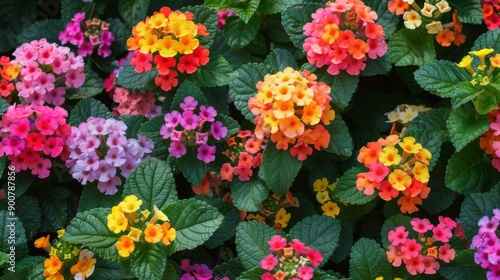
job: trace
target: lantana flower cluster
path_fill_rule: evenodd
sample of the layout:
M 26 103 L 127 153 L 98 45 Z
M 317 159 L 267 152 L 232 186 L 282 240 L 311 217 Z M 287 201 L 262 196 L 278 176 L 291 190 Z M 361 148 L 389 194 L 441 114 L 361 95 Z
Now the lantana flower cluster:
M 402 104 L 397 106 L 394 110 L 386 113 L 385 114 L 389 120 L 386 122 L 393 123 L 399 123 L 405 126 L 407 125 L 421 113 L 432 109 L 424 106 L 426 105 L 416 105 Z
M 115 37 L 112 32 L 109 31 L 109 23 L 97 18 L 89 19 L 86 20 L 86 16 L 85 12 L 79 12 L 74 15 L 70 22 L 66 25 L 65 30 L 59 33 L 59 39 L 63 45 L 68 43 L 68 42 L 78 48 L 78 54 L 84 57 L 93 54 L 95 48 L 97 48 L 97 55 L 104 57 L 108 57 L 111 53 L 111 46 L 114 41 Z
M 197 149 L 197 158 L 205 163 L 209 163 L 215 160 L 215 155 L 216 149 L 215 145 L 211 145 L 208 143 L 221 140 L 227 135 L 227 129 L 222 122 L 216 120 L 217 112 L 212 106 L 198 105 L 198 101 L 193 96 L 186 96 L 180 106 L 181 112 L 174 110 L 164 115 L 165 124 L 161 126 L 160 133 L 164 139 L 170 139 L 168 151 L 174 157 L 179 158 L 186 154 L 187 148 L 191 147 Z
M 470 81 L 472 85 L 477 86 L 475 85 L 486 86 L 490 83 L 490 78 L 493 71 L 500 67 L 500 54 L 496 54 L 496 55 L 489 58 L 490 63 L 489 67 L 486 63 L 486 56 L 494 52 L 494 49 L 488 48 L 483 49 L 469 52 L 471 54 L 480 59 L 480 64 L 476 67 L 472 66 L 474 59 L 475 58 L 467 54 L 457 65 L 458 67 L 466 69 L 470 73 L 472 77 Z
M 217 18 L 217 29 L 220 30 L 224 30 L 225 25 L 228 17 L 237 15 L 236 11 L 235 11 L 231 9 L 226 9 L 228 10 L 219 10 L 216 12 Z
M 421 7 L 415 0 L 390 0 L 388 3 L 388 7 L 389 11 L 398 15 L 403 15 L 404 23 L 405 27 L 409 29 L 416 29 L 425 27 L 428 34 L 436 35 L 435 39 L 440 45 L 445 47 L 450 46 L 452 42 L 454 45 L 459 46 L 464 43 L 466 38 L 464 34 L 462 34 L 462 24 L 459 20 L 456 11 L 452 13 L 452 22 L 444 23 L 441 20 L 443 15 L 451 11 L 448 1 L 444 0 L 425 0 L 424 5 Z
M 82 86 L 85 80 L 84 65 L 83 56 L 73 54 L 68 47 L 60 46 L 54 43 L 48 43 L 46 39 L 42 39 L 23 44 L 15 49 L 13 53 L 14 59 L 12 63 L 19 65 L 20 69 L 16 85 L 19 96 L 23 98 L 25 103 L 36 105 L 42 105 L 46 103 L 58 106 L 62 105 L 65 100 L 66 87 L 78 88 Z
M 66 166 L 70 169 L 69 173 L 83 185 L 97 181 L 97 188 L 103 193 L 111 195 L 118 191 L 117 186 L 122 184 L 124 178 L 127 178 L 130 174 L 143 160 L 145 154 L 151 153 L 154 147 L 153 142 L 149 139 L 139 134 L 137 139 L 125 137 L 127 127 L 124 122 L 113 119 L 106 119 L 93 117 L 89 117 L 86 122 L 80 123 L 78 127 L 71 127 L 71 136 L 65 141 L 70 150 L 69 158 L 66 162 Z
M 440 267 L 440 262 L 448 263 L 455 258 L 456 252 L 451 246 L 449 242 L 453 234 L 451 231 L 457 227 L 457 223 L 448 217 L 439 216 L 439 223 L 435 226 L 427 219 L 413 218 L 411 221 L 412 233 L 404 226 L 399 226 L 388 232 L 388 239 L 391 244 L 386 252 L 387 260 L 395 267 L 400 267 L 403 263 L 407 270 L 411 275 L 424 274 L 435 274 Z M 418 235 L 415 239 L 408 237 Z
M 196 264 L 191 264 L 189 259 L 183 259 L 180 264 L 180 268 L 183 273 L 179 280 L 212 280 L 210 279 L 217 280 L 229 280 L 229 278 L 225 276 L 221 278 L 217 276 L 214 279 L 211 269 L 207 265 L 195 263 Z
M 378 17 L 375 11 L 373 11 L 361 1 L 357 0 L 339 0 L 326 3 L 327 8 L 319 8 L 312 16 L 313 21 L 304 25 L 303 29 L 306 36 L 303 46 L 305 53 L 306 51 L 308 62 L 318 67 L 328 66 L 327 72 L 333 75 L 339 74 L 340 70 L 344 70 L 351 75 L 359 75 L 360 71 L 365 70 L 367 58 L 375 59 L 384 55 L 387 51 L 387 44 L 384 40 L 384 31 L 381 25 L 377 24 L 375 21 Z
M 323 82 L 316 82 L 316 76 L 308 71 L 297 71 L 289 67 L 275 74 L 266 74 L 263 81 L 259 81 L 256 86 L 258 91 L 256 95 L 250 98 L 248 103 L 252 113 L 256 116 L 254 120 L 256 127 L 254 132 L 258 139 L 270 138 L 275 144 L 278 149 L 287 150 L 291 144 L 290 154 L 302 161 L 313 153 L 312 145 L 316 150 L 325 149 L 329 146 L 330 138 L 330 132 L 325 128 L 335 117 L 335 112 L 329 104 L 331 98 L 330 94 L 331 88 Z
M 68 158 L 69 152 L 68 148 L 65 142 L 71 135 L 71 126 L 66 123 L 66 119 L 68 115 L 67 111 L 60 107 L 51 108 L 46 106 L 30 105 L 24 105 L 19 104 L 10 106 L 0 120 L 1 143 L 0 141 L 0 156 L 7 155 L 7 158 L 15 168 L 17 172 L 24 170 L 30 170 L 32 174 L 42 179 L 48 177 L 53 164 L 53 159 L 60 159 L 64 161 Z
M 489 129 L 480 137 L 480 147 L 485 150 L 486 153 L 492 155 L 492 164 L 500 173 L 500 109 L 496 109 L 489 112 L 488 116 L 490 123 Z
M 0 96 L 6 98 L 9 103 L 11 98 L 9 98 L 11 93 L 15 90 L 15 86 L 14 81 L 17 77 L 20 71 L 20 69 L 18 65 L 11 62 L 10 58 L 6 56 L 1 56 L 0 59 Z
M 273 253 L 266 256 L 260 263 L 261 268 L 267 271 L 261 277 L 262 280 L 286 279 L 303 280 L 309 280 L 313 278 L 314 274 L 314 268 L 319 266 L 323 260 L 321 252 L 307 246 L 304 243 L 297 239 L 289 241 L 285 238 L 275 234 L 268 242 L 270 249 Z
M 289 191 L 285 196 L 275 194 L 269 195 L 266 199 L 259 204 L 259 211 L 249 213 L 243 212 L 241 214 L 246 214 L 245 219 L 248 220 L 255 220 L 260 222 L 266 224 L 272 225 L 273 228 L 278 231 L 282 230 L 287 227 L 289 222 L 291 218 L 291 214 L 286 211 L 287 208 L 298 207 L 297 201 Z
M 497 0 L 479 0 L 482 6 L 482 14 L 484 22 L 488 30 L 492 30 L 497 29 L 500 27 L 500 2 Z
M 146 241 L 148 243 L 155 244 L 160 242 L 166 246 L 170 245 L 176 238 L 176 230 L 170 224 L 167 216 L 154 205 L 154 213 L 151 218 L 151 212 L 147 209 L 137 213 L 143 201 L 139 200 L 136 195 L 128 195 L 117 205 L 111 208 L 111 212 L 107 217 L 107 223 L 108 229 L 116 234 L 122 233 L 128 233 L 122 235 L 115 245 L 120 256 L 124 258 L 128 258 L 132 254 L 135 249 L 135 243 Z
M 485 216 L 478 221 L 479 229 L 477 235 L 474 236 L 472 240 L 471 248 L 476 250 L 474 257 L 475 262 L 483 268 L 488 269 L 488 271 L 486 275 L 488 280 L 499 279 L 500 277 L 500 226 L 499 228 L 500 220 L 500 209 L 493 209 L 493 217 Z
M 133 56 L 130 62 L 137 73 L 148 71 L 152 68 L 152 62 L 158 70 L 158 75 L 155 79 L 155 84 L 160 87 L 165 91 L 167 91 L 178 85 L 177 77 L 179 73 L 193 74 L 199 67 L 207 64 L 209 60 L 209 51 L 200 44 L 198 36 L 208 36 L 206 27 L 200 23 L 193 23 L 194 15 L 190 12 L 173 11 L 167 7 L 162 7 L 159 12 L 155 12 L 153 15 L 138 23 L 132 30 L 133 37 L 127 40 L 127 45 L 129 50 L 134 51 Z
M 44 269 L 43 274 L 47 280 L 60 280 L 69 279 L 64 276 L 71 274 L 74 279 L 83 280 L 91 276 L 95 268 L 96 260 L 94 257 L 94 253 L 85 248 L 81 250 L 78 246 L 62 241 L 62 237 L 65 233 L 65 229 L 57 230 L 58 236 L 58 240 L 56 240 L 51 244 L 50 239 L 50 235 L 38 238 L 34 243 L 35 248 L 43 249 L 49 253 L 49 257 L 44 262 Z M 69 273 L 65 268 L 69 268 Z
M 321 208 L 324 214 L 333 218 L 339 215 L 340 211 L 340 208 L 337 203 L 332 201 L 331 193 L 335 190 L 338 180 L 331 184 L 328 182 L 327 178 L 321 178 L 323 179 L 318 179 L 314 181 L 313 185 L 313 189 L 316 193 L 316 198 L 318 202 L 322 204 Z
M 359 162 L 364 164 L 369 170 L 368 172 L 362 172 L 357 175 L 356 187 L 367 195 L 372 195 L 376 189 L 380 197 L 384 200 L 389 201 L 399 196 L 397 203 L 400 207 L 401 213 L 412 213 L 418 211 L 417 205 L 421 205 L 423 200 L 428 196 L 430 189 L 427 185 L 429 178 L 429 161 L 433 155 L 419 143 L 416 143 L 415 137 L 404 137 L 401 141 L 398 135 L 390 135 L 386 138 L 381 138 L 375 142 L 371 142 L 361 148 L 357 158 Z
M 231 161 L 223 164 L 220 170 L 221 180 L 233 181 L 233 175 L 236 175 L 240 181 L 248 181 L 254 173 L 254 169 L 258 168 L 262 163 L 263 139 L 259 139 L 254 136 L 250 130 L 240 130 L 236 136 L 228 138 L 226 141 L 228 145 L 228 149 L 222 152 Z

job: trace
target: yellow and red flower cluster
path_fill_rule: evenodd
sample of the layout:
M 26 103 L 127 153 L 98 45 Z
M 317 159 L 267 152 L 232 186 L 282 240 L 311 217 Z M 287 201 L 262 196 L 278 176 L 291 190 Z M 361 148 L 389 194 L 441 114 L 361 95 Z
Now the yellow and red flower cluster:
M 202 46 L 199 41 L 198 36 L 208 36 L 206 27 L 200 23 L 193 23 L 194 15 L 190 12 L 173 11 L 167 7 L 162 7 L 159 12 L 155 12 L 151 17 L 147 17 L 144 21 L 140 21 L 132 30 L 133 37 L 127 40 L 127 45 L 129 50 L 134 51 L 131 61 L 131 65 L 135 67 L 136 72 L 140 73 L 151 69 L 151 63 L 152 61 L 158 70 L 158 75 L 155 79 L 155 84 L 167 91 L 178 85 L 178 72 L 191 74 L 195 72 L 197 68 L 208 63 L 208 59 L 209 51 Z
M 250 213 L 242 212 L 241 211 L 241 215 L 247 220 L 256 220 L 264 224 L 268 224 L 273 225 L 273 228 L 278 231 L 282 230 L 288 226 L 288 223 L 291 218 L 291 214 L 286 211 L 286 208 L 297 207 L 296 199 L 289 191 L 285 196 L 274 194 L 271 195 L 266 199 L 259 205 L 259 211 Z
M 415 0 L 390 0 L 388 3 L 388 7 L 389 11 L 398 15 L 403 15 L 404 23 L 405 27 L 409 29 L 416 29 L 422 26 L 426 28 L 428 34 L 436 34 L 435 40 L 441 45 L 446 47 L 451 45 L 452 43 L 458 46 L 465 42 L 465 36 L 462 32 L 462 24 L 458 19 L 456 11 L 452 13 L 452 22 L 443 24 L 440 20 L 443 14 L 450 12 L 451 8 L 446 0 L 425 0 L 424 4 L 421 8 Z
M 249 99 L 248 103 L 252 113 L 256 116 L 254 121 L 256 125 L 255 134 L 259 140 L 269 136 L 278 149 L 288 150 L 289 145 L 293 145 L 290 151 L 291 155 L 301 160 L 305 160 L 312 152 L 312 145 L 318 150 L 328 147 L 330 140 L 330 134 L 324 125 L 328 125 L 335 117 L 335 113 L 329 103 L 331 99 L 330 93 L 331 88 L 323 82 L 316 82 L 316 76 L 305 70 L 300 72 L 289 67 L 275 74 L 268 74 L 264 77 L 264 81 L 259 81 L 256 86 L 258 90 L 257 94 Z
M 361 148 L 357 159 L 367 167 L 370 171 L 357 174 L 356 187 L 367 195 L 372 195 L 376 188 L 380 197 L 387 201 L 400 196 L 397 202 L 400 207 L 402 213 L 412 213 L 418 211 L 417 205 L 421 205 L 423 200 L 428 196 L 430 189 L 427 185 L 429 178 L 429 161 L 432 157 L 431 153 L 420 144 L 416 143 L 416 139 L 412 137 L 405 137 L 401 140 L 398 135 L 391 135 L 384 139 L 380 138 L 377 142 L 370 142 L 365 146 Z
M 3 56 L 0 59 L 0 95 L 6 99 L 15 89 L 15 85 L 12 81 L 17 77 L 20 71 L 20 67 L 16 64 L 12 64 L 9 57 Z
M 323 211 L 324 215 L 331 216 L 329 217 L 335 218 L 340 213 L 340 209 L 337 203 L 332 201 L 332 197 L 331 193 L 336 188 L 337 182 L 331 183 L 330 185 L 327 178 L 317 179 L 313 184 L 313 188 L 316 193 L 316 198 L 318 202 L 322 204 L 321 208 Z
M 52 246 L 50 242 L 50 235 L 38 238 L 34 243 L 35 248 L 43 249 L 48 252 L 50 257 L 44 261 L 44 271 L 43 273 L 47 280 L 65 280 L 64 274 L 65 275 L 64 267 L 71 265 L 70 272 L 74 277 L 74 279 L 85 279 L 93 273 L 95 266 L 96 260 L 93 253 L 87 249 L 80 250 L 77 246 L 63 241 L 61 239 L 66 230 L 62 229 L 57 231 L 59 240 L 56 240 Z
M 122 235 L 116 245 L 118 252 L 121 257 L 126 258 L 135 250 L 135 242 L 139 242 L 143 239 L 149 243 L 157 243 L 161 241 L 163 244 L 168 246 L 176 237 L 176 230 L 172 227 L 168 221 L 168 217 L 154 205 L 154 216 L 148 221 L 151 213 L 147 209 L 140 212 L 140 217 L 138 217 L 137 212 L 142 204 L 142 200 L 140 200 L 134 195 L 128 195 L 118 205 L 113 207 L 111 212 L 107 217 L 108 220 L 107 225 L 110 230 L 117 234 L 123 232 L 128 231 L 128 235 Z M 156 221 L 162 221 L 163 223 L 157 225 Z

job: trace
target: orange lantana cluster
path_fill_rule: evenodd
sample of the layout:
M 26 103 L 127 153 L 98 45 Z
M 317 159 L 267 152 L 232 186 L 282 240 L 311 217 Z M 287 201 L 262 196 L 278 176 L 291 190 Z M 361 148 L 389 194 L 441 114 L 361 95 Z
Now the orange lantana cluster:
M 405 137 L 401 140 L 398 135 L 391 135 L 386 138 L 381 138 L 376 142 L 370 142 L 365 146 L 361 148 L 357 159 L 367 167 L 370 171 L 357 174 L 356 187 L 367 195 L 372 195 L 376 188 L 380 197 L 385 200 L 389 201 L 396 197 L 400 197 L 397 202 L 400 207 L 402 213 L 412 213 L 418 211 L 417 205 L 421 205 L 423 200 L 428 196 L 430 189 L 427 185 L 429 178 L 429 161 L 432 157 L 431 153 L 420 144 L 412 137 Z
M 15 89 L 15 85 L 13 81 L 18 75 L 20 71 L 20 67 L 15 64 L 12 64 L 10 58 L 6 56 L 2 56 L 0 59 L 0 95 L 6 99 Z
M 263 80 L 257 83 L 258 93 L 249 99 L 248 104 L 252 112 L 256 117 L 254 121 L 256 125 L 255 134 L 259 140 L 268 137 L 275 143 L 278 149 L 287 150 L 291 144 L 290 154 L 300 160 L 305 160 L 312 152 L 312 145 L 318 150 L 328 147 L 330 140 L 330 134 L 324 125 L 328 125 L 335 117 L 335 113 L 329 103 L 331 99 L 330 93 L 331 88 L 323 82 L 316 82 L 316 76 L 308 71 L 297 71 L 289 66 L 282 71 L 272 75 L 267 73 Z

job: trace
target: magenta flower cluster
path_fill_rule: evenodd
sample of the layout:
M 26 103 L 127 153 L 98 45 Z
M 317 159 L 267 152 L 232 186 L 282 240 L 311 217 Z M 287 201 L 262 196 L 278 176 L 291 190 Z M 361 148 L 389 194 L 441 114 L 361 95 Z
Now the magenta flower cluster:
M 183 273 L 180 279 L 181 280 L 212 280 L 210 279 L 217 280 L 229 280 L 229 278 L 227 277 L 221 277 L 223 278 L 217 277 L 217 275 L 214 279 L 213 276 L 212 272 L 208 266 L 204 264 L 190 264 L 190 260 L 188 259 L 183 259 L 182 261 L 181 259 L 180 269 L 181 269 Z
M 14 166 L 16 171 L 26 170 L 30 169 L 32 174 L 42 179 L 49 176 L 52 165 L 52 159 L 60 158 L 63 162 L 68 156 L 68 150 L 65 142 L 71 134 L 71 127 L 65 122 L 68 115 L 66 110 L 60 107 L 52 108 L 44 106 L 32 105 L 23 105 L 19 104 L 10 106 L 1 118 L 0 123 L 1 140 L 0 145 L 0 156 L 6 155 L 12 166 Z
M 107 57 L 111 54 L 111 45 L 116 37 L 109 30 L 109 23 L 96 18 L 85 20 L 86 16 L 84 12 L 80 12 L 75 14 L 71 20 L 66 26 L 65 30 L 59 33 L 59 40 L 64 44 L 70 43 L 78 48 L 78 54 L 84 57 L 93 53 L 95 48 L 97 49 L 98 56 Z
M 433 225 L 428 219 L 412 218 L 411 225 L 414 232 L 418 233 L 418 238 L 409 238 L 410 232 L 403 226 L 399 226 L 388 232 L 388 239 L 391 244 L 388 248 L 386 255 L 389 261 L 394 267 L 400 267 L 403 263 L 406 267 L 406 269 L 411 275 L 424 274 L 435 274 L 440 267 L 438 260 L 448 263 L 455 258 L 455 251 L 448 242 L 453 235 L 452 230 L 457 227 L 457 223 L 448 217 L 439 216 L 439 224 Z
M 82 56 L 75 56 L 68 47 L 59 46 L 54 43 L 49 43 L 44 38 L 37 41 L 35 40 L 29 43 L 25 43 L 18 47 L 13 53 L 14 57 L 13 64 L 17 63 L 20 67 L 20 71 L 16 85 L 19 96 L 23 98 L 26 103 L 37 105 L 42 105 L 46 103 L 58 106 L 62 105 L 65 99 L 64 96 L 66 92 L 65 86 L 70 87 L 77 88 L 81 87 L 85 80 L 84 67 L 84 62 Z
M 476 249 L 474 256 L 474 261 L 483 268 L 488 269 L 487 275 L 487 279 L 491 280 L 496 279 L 500 279 L 500 230 L 499 226 L 500 222 L 500 209 L 493 209 L 493 217 L 484 216 L 478 221 L 479 229 L 478 234 L 473 237 L 471 248 Z
M 262 280 L 284 279 L 299 280 L 311 280 L 314 276 L 314 267 L 318 267 L 324 259 L 321 252 L 307 246 L 304 243 L 297 239 L 288 242 L 287 239 L 278 235 L 274 235 L 268 242 L 270 249 L 274 254 L 267 255 L 260 263 L 261 268 L 267 271 L 261 277 Z
M 171 140 L 168 150 L 172 156 L 179 158 L 186 154 L 188 146 L 197 148 L 197 158 L 205 163 L 209 163 L 215 160 L 216 146 L 207 144 L 211 138 L 217 140 L 221 140 L 227 135 L 227 129 L 221 121 L 216 121 L 217 111 L 211 106 L 207 106 L 203 105 L 199 106 L 195 98 L 188 95 L 180 105 L 182 112 L 174 110 L 166 114 L 164 118 L 166 123 L 161 126 L 160 133 L 165 139 Z
M 118 191 L 117 186 L 122 184 L 122 178 L 127 178 L 130 174 L 142 161 L 145 154 L 150 153 L 154 149 L 153 141 L 139 134 L 137 139 L 125 137 L 127 127 L 124 122 L 113 119 L 107 119 L 91 117 L 85 122 L 80 123 L 78 127 L 72 127 L 71 136 L 66 142 L 70 150 L 69 158 L 66 162 L 66 166 L 70 168 L 70 174 L 76 179 L 84 185 L 91 182 L 97 181 L 97 187 L 103 193 L 111 195 Z

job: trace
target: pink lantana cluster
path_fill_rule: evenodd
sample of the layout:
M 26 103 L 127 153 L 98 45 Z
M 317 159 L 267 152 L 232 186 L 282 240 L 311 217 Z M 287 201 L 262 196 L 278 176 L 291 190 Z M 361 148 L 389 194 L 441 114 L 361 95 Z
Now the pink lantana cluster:
M 240 181 L 249 181 L 253 173 L 253 168 L 257 168 L 261 165 L 262 161 L 263 139 L 259 139 L 253 135 L 251 131 L 247 130 L 240 130 L 236 136 L 227 139 L 226 141 L 229 146 L 228 149 L 222 152 L 225 155 L 230 159 L 230 162 L 224 163 L 221 168 L 220 172 L 222 180 L 233 181 L 233 175 L 236 175 Z
M 65 30 L 59 33 L 59 39 L 63 45 L 68 43 L 68 42 L 78 48 L 78 54 L 84 57 L 93 53 L 95 48 L 97 49 L 98 56 L 107 57 L 111 54 L 111 45 L 116 37 L 109 31 L 109 23 L 96 18 L 85 20 L 86 14 L 82 12 L 75 14 L 69 23 L 66 25 Z
M 428 219 L 412 218 L 411 223 L 413 233 L 411 233 L 403 226 L 399 226 L 388 232 L 388 241 L 391 242 L 386 253 L 388 260 L 395 267 L 400 267 L 403 263 L 406 267 L 406 269 L 411 275 L 424 274 L 435 274 L 440 267 L 439 261 L 448 263 L 455 258 L 455 251 L 448 242 L 452 236 L 452 230 L 457 227 L 457 223 L 448 217 L 439 216 L 439 222 L 435 227 Z M 418 238 L 409 238 L 409 236 L 415 235 L 415 232 L 418 233 Z
M 19 96 L 23 98 L 26 103 L 37 105 L 42 105 L 46 103 L 58 106 L 62 105 L 65 99 L 64 95 L 66 91 L 65 87 L 70 87 L 77 88 L 81 87 L 85 80 L 84 65 L 83 59 L 80 55 L 75 56 L 68 47 L 59 46 L 54 43 L 49 43 L 43 38 L 38 41 L 33 41 L 29 43 L 25 43 L 20 46 L 13 52 L 14 58 L 13 63 L 17 63 L 20 67 L 20 71 L 16 85 Z
M 211 270 L 207 265 L 203 264 L 190 264 L 190 260 L 188 259 L 183 259 L 180 264 L 180 268 L 183 273 L 180 279 L 181 280 L 212 280 L 210 279 L 217 280 L 229 280 L 229 278 L 227 277 L 223 277 L 221 278 L 217 276 L 214 278 Z
M 387 44 L 384 40 L 384 31 L 381 25 L 374 22 L 378 17 L 375 11 L 373 11 L 361 1 L 357 0 L 338 0 L 334 2 L 326 2 L 326 8 L 319 8 L 312 16 L 313 21 L 305 24 L 303 28 L 304 33 L 307 37 L 304 42 L 303 47 L 307 54 L 307 58 L 310 63 L 318 67 L 328 66 L 327 72 L 333 75 L 339 74 L 340 70 L 344 70 L 351 75 L 358 75 L 360 71 L 365 70 L 367 57 L 371 59 L 375 59 L 384 55 L 387 51 Z
M 68 115 L 66 110 L 60 107 L 52 108 L 44 106 L 32 105 L 23 105 L 19 104 L 10 106 L 0 120 L 1 143 L 0 141 L 0 156 L 7 155 L 8 159 L 15 168 L 16 172 L 29 169 L 33 175 L 37 176 L 42 179 L 49 176 L 53 159 L 59 158 L 63 161 L 68 158 L 68 148 L 65 144 L 66 139 L 71 135 L 71 127 L 65 122 Z
M 313 278 L 314 274 L 314 267 L 318 267 L 324 259 L 321 252 L 307 246 L 296 238 L 289 242 L 288 243 L 287 239 L 278 235 L 274 235 L 268 242 L 270 249 L 273 253 L 268 255 L 260 262 L 261 268 L 267 271 L 262 276 L 262 280 L 286 279 L 299 280 L 309 280 Z
M 97 187 L 103 193 L 111 195 L 118 191 L 117 186 L 121 184 L 123 178 L 127 178 L 130 174 L 143 160 L 145 154 L 151 153 L 154 147 L 153 142 L 149 139 L 139 134 L 137 139 L 125 137 L 127 127 L 124 122 L 113 119 L 108 119 L 89 117 L 86 122 L 80 123 L 78 127 L 72 127 L 71 136 L 66 142 L 71 151 L 68 159 L 65 164 L 70 170 L 70 174 L 82 184 L 85 185 L 91 182 L 97 181 Z
M 489 129 L 480 137 L 480 147 L 485 150 L 486 153 L 492 155 L 492 165 L 500 172 L 500 109 L 496 109 L 489 112 L 488 116 L 490 123 Z
M 474 257 L 475 262 L 483 268 L 488 269 L 487 276 L 487 280 L 500 279 L 500 209 L 493 209 L 493 217 L 484 216 L 478 221 L 479 229 L 478 233 L 473 237 L 471 247 L 476 250 Z
M 220 30 L 224 30 L 224 27 L 226 23 L 226 21 L 228 17 L 236 15 L 236 12 L 233 10 L 227 9 L 229 10 L 219 10 L 216 12 L 217 16 L 217 21 L 218 21 L 217 25 L 217 29 Z
M 208 144 L 210 138 L 217 140 L 223 139 L 227 133 L 227 129 L 222 122 L 215 120 L 217 112 L 212 106 L 198 105 L 198 101 L 193 96 L 186 96 L 180 106 L 182 112 L 174 110 L 166 114 L 164 118 L 166 123 L 161 126 L 160 133 L 164 139 L 168 139 L 171 141 L 168 150 L 172 156 L 179 158 L 186 154 L 188 147 L 193 147 L 197 149 L 197 158 L 207 164 L 215 160 L 216 146 Z

